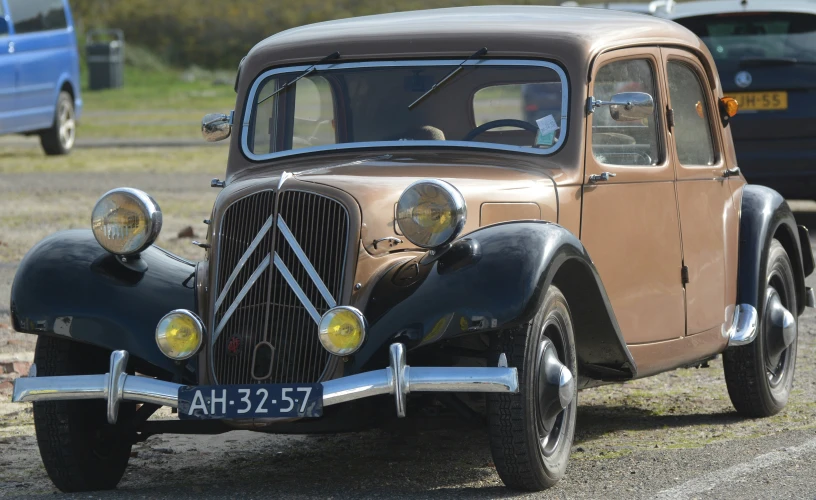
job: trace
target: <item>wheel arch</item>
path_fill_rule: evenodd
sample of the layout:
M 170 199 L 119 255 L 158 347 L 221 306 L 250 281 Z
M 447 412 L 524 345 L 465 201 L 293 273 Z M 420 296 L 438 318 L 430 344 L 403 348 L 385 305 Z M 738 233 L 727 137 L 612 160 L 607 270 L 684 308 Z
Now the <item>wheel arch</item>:
M 767 187 L 755 185 L 748 185 L 743 188 L 740 223 L 737 302 L 754 306 L 761 315 L 760 285 L 761 279 L 767 272 L 767 260 L 770 246 L 773 238 L 780 242 L 788 255 L 793 267 L 797 302 L 797 315 L 801 315 L 806 305 L 805 277 L 812 272 L 812 253 L 805 257 L 803 249 L 809 249 L 809 242 L 800 240 L 800 233 L 807 235 L 807 229 L 797 227 L 793 214 L 784 198 L 777 192 Z

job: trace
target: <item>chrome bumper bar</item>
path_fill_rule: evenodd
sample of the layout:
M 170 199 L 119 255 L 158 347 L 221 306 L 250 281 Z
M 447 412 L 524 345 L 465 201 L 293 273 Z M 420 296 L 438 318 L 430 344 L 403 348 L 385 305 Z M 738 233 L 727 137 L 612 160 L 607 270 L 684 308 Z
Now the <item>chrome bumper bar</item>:
M 388 368 L 366 372 L 323 382 L 323 407 L 378 395 L 391 394 L 395 396 L 398 417 L 405 417 L 407 393 L 415 392 L 469 392 L 518 393 L 518 376 L 516 368 L 507 367 L 506 358 L 502 355 L 498 367 L 411 367 L 406 364 L 405 349 L 402 344 L 397 343 L 390 345 L 390 364 Z M 111 355 L 109 372 L 105 374 L 44 377 L 36 377 L 36 369 L 33 364 L 30 376 L 15 379 L 12 402 L 24 402 L 93 399 L 103 399 L 107 401 L 107 418 L 110 423 L 116 423 L 120 401 L 130 401 L 178 407 L 178 390 L 182 385 L 141 376 L 129 375 L 125 372 L 128 356 L 127 351 L 114 351 Z

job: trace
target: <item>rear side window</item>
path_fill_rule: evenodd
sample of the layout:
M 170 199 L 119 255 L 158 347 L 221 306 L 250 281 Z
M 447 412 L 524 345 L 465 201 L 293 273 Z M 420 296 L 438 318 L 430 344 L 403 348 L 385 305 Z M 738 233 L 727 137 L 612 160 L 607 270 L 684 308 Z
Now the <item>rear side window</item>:
M 9 6 L 10 12 L 14 26 L 15 33 L 21 34 L 67 28 L 67 20 L 62 0 L 9 0 Z
M 659 161 L 658 129 L 656 115 L 657 105 L 654 113 L 648 118 L 630 121 L 616 121 L 612 119 L 609 108 L 604 106 L 597 109 L 592 116 L 592 148 L 594 157 L 601 163 L 616 165 L 637 166 L 657 165 Z M 604 101 L 610 101 L 615 94 L 626 92 L 646 92 L 656 100 L 654 71 L 651 63 L 643 58 L 611 62 L 600 68 L 596 74 L 594 88 L 594 98 Z
M 759 12 L 755 13 L 739 12 L 741 13 L 691 17 L 675 20 L 697 34 L 706 44 L 717 62 L 718 66 L 723 63 L 746 66 L 780 59 L 792 63 L 801 62 L 812 63 L 816 61 L 816 16 L 802 13 L 775 13 Z
M 715 159 L 714 150 L 705 96 L 702 84 L 696 72 L 690 67 L 680 62 L 670 61 L 667 66 L 669 89 L 669 94 L 674 115 L 674 135 L 677 153 L 679 162 L 684 165 L 713 165 Z

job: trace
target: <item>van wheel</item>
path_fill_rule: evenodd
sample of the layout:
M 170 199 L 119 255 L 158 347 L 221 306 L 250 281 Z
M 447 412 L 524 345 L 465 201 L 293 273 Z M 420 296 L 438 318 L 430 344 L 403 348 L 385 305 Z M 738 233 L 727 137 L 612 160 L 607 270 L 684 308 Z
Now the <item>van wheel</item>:
M 74 145 L 76 132 L 76 123 L 74 103 L 73 99 L 68 92 L 61 91 L 58 98 L 53 125 L 52 127 L 40 133 L 41 144 L 43 149 L 47 155 L 64 155 L 70 153 Z
M 798 319 L 794 276 L 789 257 L 780 242 L 773 239 L 769 251 L 765 281 L 760 288 L 758 335 L 751 344 L 731 348 L 722 353 L 726 382 L 730 398 L 738 413 L 748 417 L 767 417 L 780 412 L 787 403 L 793 382 L 798 340 Z M 783 327 L 784 322 L 793 323 L 786 331 Z M 784 310 L 791 314 L 784 319 Z
M 122 478 L 130 456 L 132 441 L 127 431 L 127 424 L 135 412 L 135 404 L 123 402 L 120 406 L 118 422 L 114 425 L 107 424 L 106 403 L 102 400 L 76 400 L 72 401 L 50 401 L 34 403 L 34 420 L 37 441 L 45 469 L 55 486 L 63 492 L 77 492 L 114 489 Z M 37 376 L 49 376 L 95 374 L 108 373 L 109 353 L 101 349 L 65 339 L 39 336 L 35 352 L 35 361 L 37 368 Z
M 493 341 L 494 358 L 504 352 L 509 366 L 518 368 L 519 392 L 515 394 L 488 394 L 488 419 L 491 450 L 498 474 L 508 487 L 528 491 L 539 491 L 555 485 L 565 472 L 574 436 L 577 407 L 576 383 L 577 367 L 572 319 L 566 299 L 557 287 L 551 285 L 534 320 L 530 324 L 503 332 Z

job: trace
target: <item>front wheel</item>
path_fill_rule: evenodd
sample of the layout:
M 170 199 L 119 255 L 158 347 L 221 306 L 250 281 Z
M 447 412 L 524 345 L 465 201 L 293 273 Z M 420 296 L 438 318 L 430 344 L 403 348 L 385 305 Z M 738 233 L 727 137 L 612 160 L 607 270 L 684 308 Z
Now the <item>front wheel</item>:
M 132 441 L 127 431 L 127 424 L 135 412 L 135 404 L 123 403 L 120 407 L 118 422 L 114 425 L 107 424 L 106 403 L 101 400 L 75 400 L 34 402 L 34 420 L 37 441 L 45 468 L 54 485 L 63 492 L 76 492 L 114 489 L 122 478 L 130 456 Z M 56 376 L 106 373 L 109 369 L 109 355 L 103 350 L 66 339 L 40 336 L 37 342 L 35 357 L 38 376 Z
M 51 128 L 45 130 L 40 133 L 41 145 L 46 154 L 51 156 L 56 155 L 67 155 L 72 149 L 75 141 L 76 131 L 76 116 L 73 97 L 67 92 L 61 91 L 58 97 L 53 124 Z
M 555 485 L 565 472 L 574 436 L 577 409 L 576 384 L 577 367 L 572 319 L 566 299 L 557 287 L 550 286 L 532 323 L 518 328 L 504 331 L 494 341 L 493 349 L 497 357 L 503 353 L 507 356 L 508 365 L 518 368 L 519 392 L 515 394 L 489 394 L 488 399 L 488 418 L 491 448 L 498 474 L 508 487 L 528 491 L 539 491 Z

